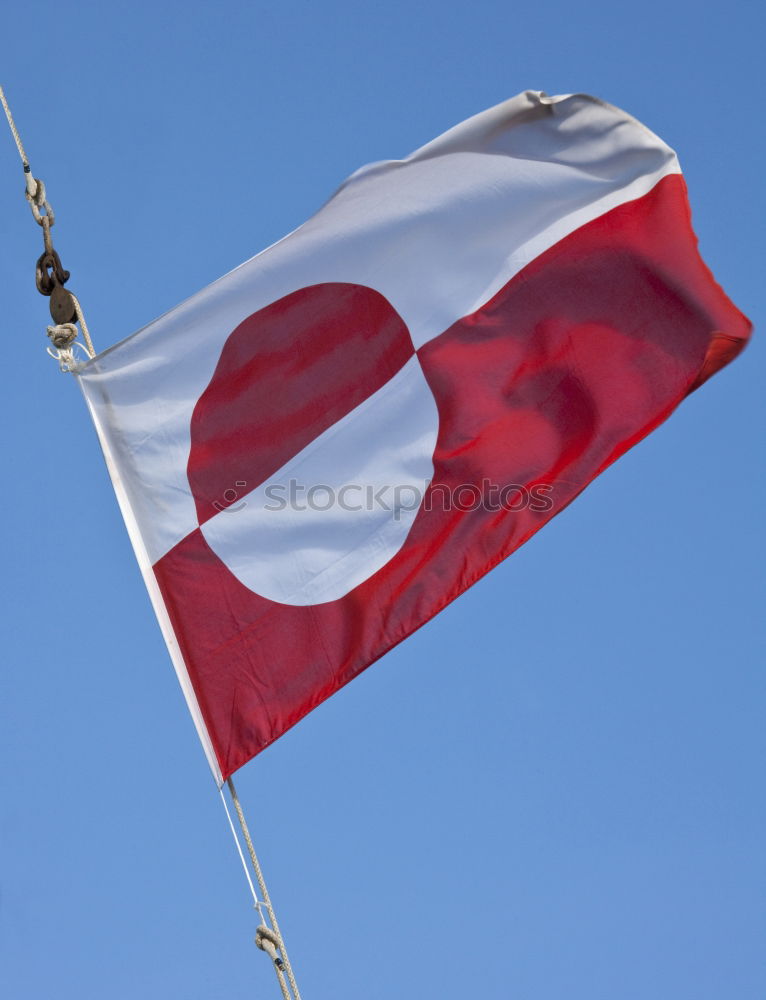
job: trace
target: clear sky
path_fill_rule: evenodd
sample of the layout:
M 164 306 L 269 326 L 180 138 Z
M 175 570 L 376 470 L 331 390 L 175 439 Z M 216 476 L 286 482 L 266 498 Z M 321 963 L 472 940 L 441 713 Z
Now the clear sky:
M 750 348 L 501 567 L 240 772 L 238 780 L 305 1000 L 458 1000 L 760 1000 L 766 993 L 763 605 L 763 347 L 757 332 Z M 702 253 L 730 297 L 758 326 L 764 313 L 763 5 L 756 3 L 509 3 L 367 4 L 356 2 L 58 4 L 3 5 L 0 73 L 36 174 L 43 177 L 57 215 L 54 237 L 100 349 L 116 342 L 301 223 L 353 169 L 369 161 L 401 156 L 462 119 L 524 89 L 591 92 L 632 112 L 677 149 L 686 175 Z M 17 152 L 0 126 L 0 266 L 4 341 L 3 646 L 0 712 L 0 993 L 11 1000 L 215 1000 L 279 996 L 268 961 L 251 943 L 257 922 L 226 822 L 140 578 L 89 419 L 75 384 L 45 355 L 47 304 L 33 288 L 41 237 L 24 202 Z

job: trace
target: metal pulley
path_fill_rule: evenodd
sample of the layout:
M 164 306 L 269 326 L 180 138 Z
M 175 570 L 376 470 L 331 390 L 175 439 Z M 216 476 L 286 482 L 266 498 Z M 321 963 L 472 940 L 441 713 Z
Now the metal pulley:
M 49 310 L 55 324 L 68 324 L 76 321 L 77 317 L 76 307 L 73 295 L 63 286 L 70 276 L 70 272 L 64 269 L 59 256 L 54 248 L 45 250 L 36 263 L 36 287 L 41 294 L 50 297 Z
M 51 316 L 57 325 L 68 324 L 74 323 L 77 318 L 77 313 L 73 295 L 66 288 L 57 285 L 51 294 L 49 308 Z
M 45 250 L 36 263 L 36 271 L 35 280 L 38 291 L 43 295 L 50 296 L 54 288 L 58 285 L 63 286 L 70 277 L 70 272 L 64 269 L 59 256 L 55 249 Z
M 92 357 L 94 353 L 75 296 L 65 286 L 71 273 L 64 268 L 60 258 L 52 243 L 51 230 L 55 217 L 47 198 L 43 181 L 32 177 L 25 164 L 26 184 L 25 196 L 32 210 L 35 220 L 43 229 L 44 249 L 35 265 L 35 283 L 39 293 L 49 298 L 49 309 L 54 325 L 48 328 L 49 336 L 58 353 L 53 352 L 65 372 L 74 370 L 74 358 L 73 349 L 77 334 L 77 322 L 81 323 L 87 346 L 87 353 Z
M 75 295 L 64 287 L 71 274 L 63 266 L 61 260 L 52 243 L 51 229 L 55 221 L 55 215 L 47 197 L 45 185 L 42 180 L 33 176 L 27 157 L 3 91 L 0 86 L 0 100 L 23 165 L 25 184 L 24 194 L 36 222 L 43 230 L 44 251 L 37 260 L 35 270 L 35 281 L 38 291 L 50 299 L 49 308 L 54 326 L 47 329 L 54 349 L 48 348 L 48 352 L 59 361 L 62 371 L 72 372 L 76 370 L 75 348 L 80 346 L 91 359 L 96 355 L 80 306 Z M 78 323 L 84 340 L 84 345 L 77 341 Z

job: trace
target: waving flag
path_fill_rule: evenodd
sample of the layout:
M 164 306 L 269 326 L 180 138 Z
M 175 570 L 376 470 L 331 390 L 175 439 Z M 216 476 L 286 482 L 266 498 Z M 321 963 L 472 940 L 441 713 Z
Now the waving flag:
M 672 150 L 634 118 L 594 98 L 526 92 L 463 123 L 402 160 L 373 164 L 355 173 L 308 223 L 136 334 L 86 364 L 79 375 L 156 612 L 214 775 L 221 781 L 480 578 L 572 500 L 596 475 L 667 417 L 687 394 L 739 352 L 751 327 L 720 289 L 698 255 L 680 168 Z

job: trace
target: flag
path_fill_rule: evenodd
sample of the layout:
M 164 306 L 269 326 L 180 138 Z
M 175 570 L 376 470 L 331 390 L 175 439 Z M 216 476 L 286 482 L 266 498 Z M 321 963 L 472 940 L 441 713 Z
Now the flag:
M 720 289 L 698 254 L 678 159 L 664 142 L 625 112 L 591 97 L 527 92 L 465 121 L 404 159 L 375 163 L 354 173 L 316 215 L 294 232 L 126 340 L 84 364 L 78 376 L 96 427 L 126 523 L 173 662 L 214 775 L 219 783 L 480 578 L 572 500 L 596 475 L 666 418 L 687 394 L 740 352 L 751 326 Z

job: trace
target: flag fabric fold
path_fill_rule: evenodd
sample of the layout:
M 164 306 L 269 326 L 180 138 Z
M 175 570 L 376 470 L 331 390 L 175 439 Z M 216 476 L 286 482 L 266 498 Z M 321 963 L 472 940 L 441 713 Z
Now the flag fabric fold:
M 142 330 L 84 365 L 79 375 L 147 587 L 211 768 L 219 783 L 506 557 L 568 503 L 601 471 L 667 417 L 686 395 L 736 355 L 748 338 L 751 326 L 720 289 L 698 254 L 683 180 L 674 151 L 631 116 L 586 94 L 552 97 L 530 90 L 459 125 L 402 160 L 377 163 L 356 172 L 309 222 Z

